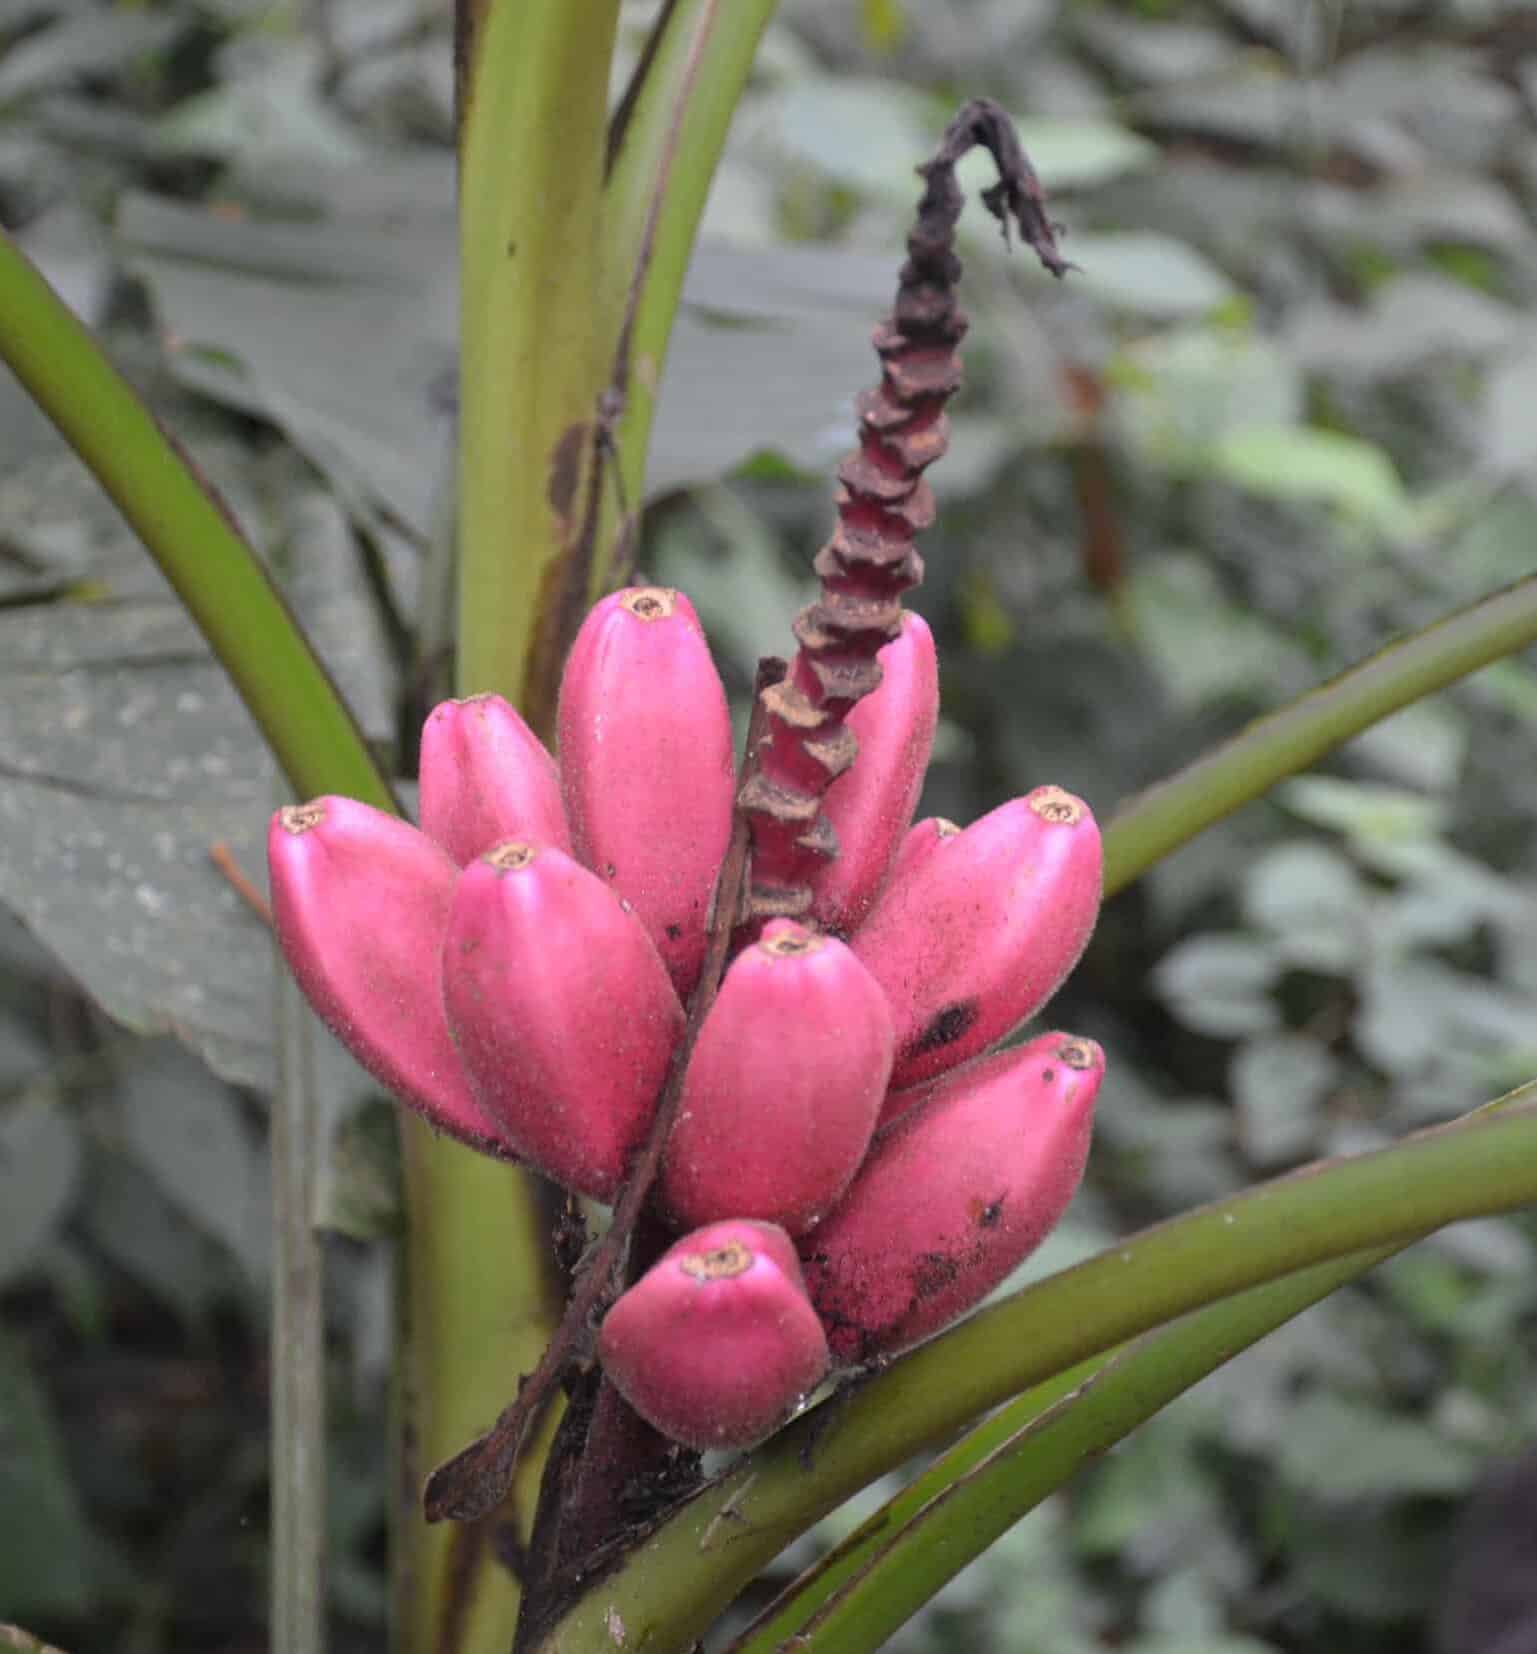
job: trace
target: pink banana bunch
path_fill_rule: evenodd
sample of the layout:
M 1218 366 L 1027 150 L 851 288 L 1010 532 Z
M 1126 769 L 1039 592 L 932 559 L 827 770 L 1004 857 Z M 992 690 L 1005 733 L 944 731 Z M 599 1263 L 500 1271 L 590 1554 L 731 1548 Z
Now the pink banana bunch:
M 1089 807 L 1057 787 L 1041 787 L 962 830 L 938 818 L 911 823 L 938 720 L 938 674 L 930 629 L 909 613 L 877 656 L 881 685 L 849 711 L 817 844 L 838 844 L 811 876 L 802 915 L 738 924 L 725 974 L 695 1029 L 649 1208 L 683 1237 L 607 1310 L 597 1347 L 607 1374 L 632 1407 L 666 1435 L 697 1448 L 743 1447 L 771 1431 L 830 1370 L 908 1347 L 967 1312 L 1035 1247 L 1061 1216 L 1081 1177 L 1104 1059 L 1092 1042 L 1052 1033 L 1016 1049 L 994 1049 L 1049 999 L 1082 952 L 1098 915 L 1100 836 Z M 526 1164 L 572 1192 L 613 1203 L 652 1132 L 704 959 L 715 886 L 731 835 L 738 789 L 727 700 L 694 609 L 678 591 L 637 587 L 602 600 L 579 631 L 560 686 L 558 763 L 509 704 L 488 694 L 436 707 L 422 734 L 420 830 L 351 799 L 324 798 L 277 812 L 268 835 L 274 926 L 286 958 L 318 1014 L 371 1074 L 441 1131 L 479 1150 Z
M 607 598 L 586 619 L 564 678 L 560 715 L 562 762 L 558 765 L 514 708 L 493 694 L 444 703 L 428 716 L 421 745 L 419 830 L 356 801 L 325 798 L 275 815 L 268 840 L 275 931 L 292 969 L 322 1019 L 369 1072 L 439 1129 L 473 1147 L 521 1161 L 575 1192 L 611 1202 L 650 1126 L 704 949 L 707 902 L 730 829 L 734 787 L 730 719 L 724 692 L 693 606 L 677 591 L 644 587 Z

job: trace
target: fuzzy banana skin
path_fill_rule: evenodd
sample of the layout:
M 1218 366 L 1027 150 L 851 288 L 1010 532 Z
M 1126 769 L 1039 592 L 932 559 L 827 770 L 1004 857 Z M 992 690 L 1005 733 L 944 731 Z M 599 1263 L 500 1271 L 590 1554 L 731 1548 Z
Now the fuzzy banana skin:
M 490 693 L 442 703 L 428 715 L 422 730 L 419 773 L 421 828 L 461 867 L 501 842 L 519 838 L 570 850 L 556 762 L 513 706 L 501 697 Z
M 698 1230 L 679 1241 L 611 1307 L 600 1330 L 597 1352 L 606 1374 L 632 1408 L 663 1434 L 698 1450 L 747 1448 L 770 1434 L 827 1373 L 830 1355 L 822 1327 L 807 1297 L 799 1263 L 787 1235 L 769 1225 L 734 1219 Z
M 510 1158 L 512 1153 L 498 1125 L 477 1103 L 451 1040 L 442 1007 L 437 968 L 457 869 L 443 850 L 414 828 L 357 800 L 329 796 L 276 812 L 269 827 L 268 854 L 274 927 L 281 949 L 303 992 L 322 1020 L 367 1071 L 438 1129 L 482 1151 Z
M 682 998 L 692 991 L 702 963 L 709 899 L 731 832 L 735 782 L 732 734 L 726 697 L 697 616 L 685 596 L 668 588 L 632 588 L 607 597 L 590 612 L 577 637 L 563 673 L 558 716 L 560 764 L 567 816 L 577 857 L 631 904 L 659 950 Z
M 851 1180 L 868 1150 L 891 1070 L 895 1042 L 890 1011 L 878 985 L 845 944 L 786 920 L 776 920 L 734 961 L 702 1026 L 684 1082 L 680 1111 L 667 1143 L 661 1181 L 661 1204 L 678 1227 L 691 1228 L 733 1216 L 766 1220 L 798 1235 L 829 1210 Z
M 892 1085 L 900 1089 L 948 1070 L 983 1052 L 1044 1005 L 1076 963 L 1092 932 L 1102 896 L 1102 854 L 1099 830 L 1086 804 L 1057 787 L 1043 787 L 1000 807 L 952 838 L 941 837 L 893 882 L 850 944 L 881 985 L 893 1010 L 898 1043 Z
M 938 666 L 932 631 L 920 616 L 906 612 L 901 635 L 878 652 L 883 678 L 877 691 L 855 704 L 846 721 L 857 739 L 858 751 L 851 768 L 831 784 L 822 806 L 838 837 L 838 855 L 812 875 L 813 917 L 826 929 L 846 937 L 864 920 L 885 885 L 912 818 L 932 750 L 939 705 Z
M 891 869 L 889 882 L 893 884 L 911 876 L 932 850 L 948 840 L 958 836 L 962 830 L 957 824 L 944 817 L 927 817 L 913 824 L 904 835 Z
M 1104 1071 L 1103 1053 L 1095 1042 L 1055 1032 L 969 1065 L 934 1083 L 918 1105 L 880 1135 L 844 1201 L 801 1244 L 809 1291 L 826 1328 L 835 1357 L 848 1364 L 895 1353 L 936 1333 L 975 1305 L 1035 1249 L 1058 1222 L 1079 1185 L 1088 1153 L 1094 1106 Z
M 443 998 L 450 1030 L 477 1101 L 525 1161 L 568 1190 L 612 1202 L 632 1155 L 649 1129 L 673 1047 L 683 1032 L 683 1011 L 660 958 L 638 921 L 603 882 L 559 849 L 514 842 L 480 857 L 460 874 L 454 886 L 442 952 Z

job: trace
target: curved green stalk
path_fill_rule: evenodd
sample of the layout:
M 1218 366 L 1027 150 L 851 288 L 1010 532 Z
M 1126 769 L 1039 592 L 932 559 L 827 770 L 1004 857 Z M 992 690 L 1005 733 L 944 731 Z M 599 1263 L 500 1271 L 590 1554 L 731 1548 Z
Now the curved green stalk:
M 550 681 L 559 665 L 541 647 L 541 629 L 560 619 L 562 562 L 579 528 L 593 422 L 609 368 L 611 343 L 596 318 L 603 244 L 601 211 L 608 84 L 619 0 L 509 0 L 481 8 L 463 70 L 460 146 L 460 682 L 470 690 L 502 692 L 547 732 Z
M 1119 1413 L 1120 1430 L 1109 1434 L 1117 1406 L 1098 1389 L 1089 1420 L 1077 1426 L 1048 1415 L 1079 1407 L 1090 1398 L 1076 1394 L 1113 1363 L 1141 1372 L 1139 1349 L 1119 1345 L 1037 1385 L 982 1421 L 780 1594 L 723 1654 L 769 1654 L 791 1637 L 817 1631 L 814 1647 L 837 1646 L 844 1631 L 828 1632 L 833 1619 L 860 1624 L 860 1647 L 880 1646 L 863 1640 L 885 1609 L 870 1607 L 870 1592 L 890 1607 L 906 1601 L 906 1617 L 1075 1471 L 1087 1455 L 1107 1448 L 1158 1409 L 1129 1406 Z M 1422 1236 L 1413 1236 L 1398 1245 L 1357 1253 L 1212 1304 L 1157 1334 L 1160 1344 L 1175 1340 L 1197 1365 L 1192 1382 L 1211 1368 L 1199 1364 L 1216 1348 L 1224 1361 L 1331 1292 L 1368 1272 Z M 1535 1094 L 1531 1086 L 1478 1109 L 1468 1120 L 1485 1118 Z M 1074 1445 L 1066 1454 L 1036 1451 L 1038 1437 L 1047 1432 Z M 944 1552 L 943 1578 L 933 1573 L 937 1551 Z M 1251 1319 L 1260 1300 L 1271 1306 L 1257 1323 Z M 928 1582 L 921 1595 L 915 1589 L 919 1571 Z M 889 1635 L 899 1621 L 880 1625 L 880 1636 Z M 952 1504 L 951 1493 L 964 1481 L 968 1486 Z
M 431 1134 L 412 1117 L 405 1141 L 406 1196 L 410 1220 L 406 1249 L 402 1399 L 412 1456 L 399 1491 L 397 1639 L 402 1651 L 434 1650 L 444 1654 L 505 1654 L 512 1644 L 520 1599 L 515 1580 L 497 1556 L 490 1527 L 427 1526 L 420 1505 L 425 1473 L 483 1431 L 515 1391 L 519 1375 L 533 1368 L 561 1309 L 563 1292 L 551 1258 L 550 1221 L 534 1177 Z M 519 1536 L 526 1541 L 532 1520 L 532 1491 L 521 1485 L 512 1498 Z
M 920 1480 L 928 1495 L 904 1522 L 908 1494 L 881 1512 L 888 1541 L 808 1617 L 802 1600 L 787 1631 L 778 1616 L 754 1635 L 732 1645 L 731 1654 L 772 1654 L 790 1634 L 807 1654 L 864 1654 L 876 1650 L 975 1557 L 1068 1480 L 1086 1461 L 1105 1451 L 1194 1384 L 1295 1316 L 1392 1255 L 1397 1248 L 1378 1248 L 1310 1268 L 1200 1310 L 1178 1324 L 1078 1367 L 1031 1391 L 967 1438 L 966 1465 L 949 1453 Z
M 673 0 L 659 20 L 660 33 L 638 84 L 628 96 L 617 120 L 604 197 L 607 226 L 601 302 L 617 348 L 627 346 L 626 403 L 616 432 L 624 499 L 635 510 L 642 500 L 651 426 L 673 324 L 696 233 L 733 111 L 744 87 L 759 40 L 773 13 L 775 0 Z
M 855 1491 L 993 1407 L 1137 1335 L 1229 1295 L 1367 1248 L 1397 1245 L 1456 1220 L 1512 1210 L 1537 1200 L 1537 1084 L 1512 1095 L 1504 1108 L 1351 1160 L 1323 1163 L 1163 1224 L 992 1306 L 868 1380 L 854 1392 L 797 1422 L 666 1521 L 614 1573 L 599 1581 L 549 1634 L 544 1649 L 600 1647 L 604 1625 L 622 1622 L 629 1645 L 684 1649 L 785 1544 Z
M 1119 807 L 1105 832 L 1105 888 L 1107 895 L 1128 884 L 1163 856 L 1387 716 L 1537 641 L 1537 575 L 1473 603 L 1413 635 L 1396 642 L 1273 713 L 1260 718 L 1216 750 Z
M 1034 1387 L 978 1425 L 783 1590 L 721 1654 L 771 1654 L 789 1638 L 803 1636 L 876 1569 L 883 1567 L 890 1548 L 903 1544 L 926 1513 L 942 1499 L 954 1484 L 982 1471 L 1022 1433 L 1074 1398 L 1125 1346 L 1083 1362 Z
M 601 244 L 600 199 L 609 74 L 619 0 L 514 0 L 473 6 L 463 19 L 460 76 L 460 390 L 458 690 L 501 692 L 547 727 L 554 673 L 539 638 L 560 610 L 562 561 L 571 547 L 591 424 L 607 365 L 595 311 Z M 427 1527 L 419 1507 L 420 1476 L 485 1430 L 535 1363 L 560 1313 L 563 1293 L 551 1250 L 548 1215 L 536 1179 L 415 1131 L 407 1139 L 409 1346 L 406 1380 L 414 1397 L 415 1471 L 403 1492 L 402 1567 L 413 1584 L 398 1620 L 405 1647 L 468 1654 L 506 1654 L 516 1627 L 519 1592 L 482 1529 Z M 526 1540 L 532 1514 L 526 1482 L 514 1494 Z
M 302 797 L 339 792 L 393 812 L 394 797 L 340 694 L 311 648 L 259 559 L 216 494 L 107 357 L 95 339 L 9 238 L 0 231 L 0 356 L 101 484 L 169 581 L 225 669 L 295 791 Z

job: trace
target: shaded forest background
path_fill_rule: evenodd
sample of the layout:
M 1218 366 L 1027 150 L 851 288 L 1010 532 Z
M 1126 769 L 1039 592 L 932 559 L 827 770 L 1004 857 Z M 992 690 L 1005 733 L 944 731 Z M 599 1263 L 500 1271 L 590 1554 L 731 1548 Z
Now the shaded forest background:
M 1537 15 L 1511 0 L 785 0 L 734 128 L 686 295 L 659 419 L 641 568 L 693 595 L 738 698 L 808 593 L 855 392 L 875 377 L 867 334 L 889 302 L 920 160 L 959 100 L 987 93 L 1017 114 L 1079 271 L 1053 286 L 975 210 L 963 225 L 973 337 L 917 604 L 941 637 L 943 723 L 925 811 L 966 820 L 1043 781 L 1071 787 L 1101 812 L 1383 642 L 1533 569 L 1537 506 Z M 73 1649 L 256 1651 L 265 1648 L 268 952 L 261 929 L 208 864 L 221 842 L 253 873 L 276 787 L 248 723 L 128 533 L 9 379 L 0 379 L 0 903 L 0 1373 L 0 1614 Z M 108 342 L 272 558 L 373 737 L 410 769 L 412 728 L 445 688 L 454 311 L 450 8 L 427 0 L 0 0 L 0 219 Z M 1394 720 L 1176 855 L 1114 903 L 1050 1022 L 1101 1039 L 1111 1059 L 1088 1186 L 1030 1275 L 1086 1255 L 1131 1228 L 1321 1155 L 1359 1151 L 1456 1114 L 1537 1072 L 1537 669 L 1517 658 Z M 1519 1636 L 1477 1619 L 1502 1592 L 1456 1559 L 1469 1494 L 1537 1437 L 1537 1226 L 1513 1219 L 1462 1225 L 1389 1264 L 1204 1384 L 1009 1536 L 905 1632 L 900 1647 L 1038 1654 L 1492 1654 L 1537 1649 L 1537 1605 Z M 325 1208 L 331 1239 L 333 1646 L 376 1648 L 385 1615 L 383 1457 L 395 1202 L 388 1109 L 338 1060 Z M 1537 1491 L 1484 1524 L 1514 1549 L 1537 1577 Z M 652 7 L 626 9 L 632 53 Z

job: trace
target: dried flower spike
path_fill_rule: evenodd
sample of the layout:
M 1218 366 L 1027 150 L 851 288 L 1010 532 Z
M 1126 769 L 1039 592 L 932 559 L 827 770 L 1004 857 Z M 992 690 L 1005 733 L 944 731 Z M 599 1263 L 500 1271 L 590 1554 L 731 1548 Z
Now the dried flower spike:
M 925 182 L 892 310 L 874 334 L 882 382 L 858 397 L 859 447 L 839 464 L 836 533 L 815 559 L 822 594 L 794 622 L 798 651 L 784 681 L 760 693 L 770 729 L 758 752 L 758 772 L 743 788 L 740 804 L 752 827 L 753 871 L 747 917 L 760 922 L 774 916 L 803 917 L 812 910 L 813 886 L 839 852 L 839 838 L 822 798 L 854 760 L 857 741 L 847 722 L 853 706 L 882 682 L 876 653 L 901 634 L 901 594 L 922 579 L 923 565 L 913 538 L 934 521 L 934 496 L 922 473 L 945 452 L 949 439 L 944 407 L 961 383 L 959 347 L 969 323 L 955 296 L 961 268 L 953 246 L 964 198 L 956 176 L 956 164 L 973 146 L 987 147 L 998 167 L 998 182 L 983 192 L 983 203 L 1008 232 L 1012 223 L 1053 275 L 1065 274 L 1039 182 L 1007 114 L 995 103 L 981 98 L 967 104 L 951 122 L 934 157 L 918 169 Z

